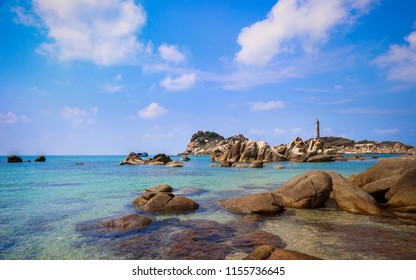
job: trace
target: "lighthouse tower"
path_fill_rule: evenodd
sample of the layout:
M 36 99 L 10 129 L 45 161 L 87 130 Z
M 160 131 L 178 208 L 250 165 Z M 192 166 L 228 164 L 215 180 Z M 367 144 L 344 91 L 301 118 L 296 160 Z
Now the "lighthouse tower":
M 314 139 L 320 139 L 320 130 L 319 125 L 319 121 L 317 118 L 316 123 L 316 138 Z

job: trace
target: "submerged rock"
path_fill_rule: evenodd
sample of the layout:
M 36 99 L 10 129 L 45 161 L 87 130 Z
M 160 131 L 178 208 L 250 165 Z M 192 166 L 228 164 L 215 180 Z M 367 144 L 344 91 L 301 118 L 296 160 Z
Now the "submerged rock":
M 120 230 L 128 230 L 137 229 L 141 228 L 146 227 L 152 223 L 152 220 L 146 217 L 135 214 L 132 214 L 124 216 L 108 221 L 102 221 L 100 224 L 105 227 L 108 228 Z
M 176 167 L 174 168 L 179 167 L 183 167 L 185 166 L 184 163 L 183 163 L 179 161 L 174 161 L 167 163 L 166 166 L 171 167 Z
M 250 254 L 244 259 L 249 260 L 319 260 L 319 258 L 302 253 L 296 251 L 281 249 L 277 249 L 271 246 L 267 245 L 263 245 L 258 247 Z

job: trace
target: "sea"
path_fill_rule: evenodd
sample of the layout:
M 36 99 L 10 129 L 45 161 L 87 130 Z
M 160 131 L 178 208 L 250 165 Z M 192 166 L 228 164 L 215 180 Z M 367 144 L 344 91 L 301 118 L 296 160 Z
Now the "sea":
M 34 162 L 35 156 L 22 156 L 24 163 L 7 163 L 7 156 L 0 156 L 0 260 L 108 260 L 143 259 L 237 259 L 252 251 L 259 241 L 248 241 L 241 233 L 256 232 L 257 239 L 274 240 L 277 247 L 293 250 L 324 259 L 416 259 L 416 228 L 413 215 L 407 214 L 399 217 L 390 215 L 379 217 L 352 214 L 332 209 L 319 209 L 311 210 L 287 209 L 284 213 L 271 217 L 249 217 L 231 213 L 219 207 L 218 201 L 248 194 L 270 191 L 297 175 L 312 170 L 325 170 L 337 172 L 345 177 L 361 172 L 377 163 L 378 159 L 367 155 L 364 160 L 356 160 L 321 163 L 301 163 L 289 162 L 267 163 L 263 169 L 214 167 L 207 156 L 191 157 L 181 169 L 157 165 L 119 165 L 126 155 L 109 156 L 46 156 L 46 162 Z M 184 195 L 196 201 L 201 206 L 195 211 L 177 214 L 147 213 L 135 207 L 131 202 L 146 189 L 159 184 L 170 184 L 177 195 Z M 135 213 L 152 218 L 153 224 L 145 229 L 126 232 L 109 232 L 96 225 L 101 221 Z M 285 169 L 275 169 L 275 165 L 283 165 Z M 389 157 L 395 155 L 377 155 L 377 157 Z M 180 160 L 178 156 L 171 156 L 172 160 Z

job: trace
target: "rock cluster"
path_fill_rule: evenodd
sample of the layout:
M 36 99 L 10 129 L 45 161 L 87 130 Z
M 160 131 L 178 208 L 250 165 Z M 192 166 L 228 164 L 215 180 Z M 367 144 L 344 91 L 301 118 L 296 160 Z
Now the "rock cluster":
M 394 207 L 399 211 L 416 212 L 416 156 L 400 156 L 391 158 L 381 159 L 379 163 L 359 174 L 354 175 L 349 178 L 353 185 L 361 188 L 362 190 L 371 195 L 380 203 L 382 203 L 386 206 Z
M 186 211 L 195 210 L 199 208 L 198 204 L 192 200 L 186 197 L 182 196 L 176 196 L 172 193 L 173 189 L 172 187 L 166 184 L 162 184 L 145 190 L 142 195 L 137 198 L 132 203 L 137 206 L 141 209 L 146 211 L 157 212 L 181 212 Z
M 282 212 L 284 207 L 289 207 L 307 209 L 314 209 L 324 207 L 329 203 L 330 197 L 334 200 L 338 208 L 351 213 L 360 214 L 378 215 L 383 213 L 374 198 L 363 190 L 356 186 L 340 175 L 332 172 L 314 171 L 310 171 L 297 176 L 287 182 L 270 193 L 264 193 L 244 196 L 227 200 L 220 201 L 220 205 L 231 212 L 265 214 L 269 215 Z
M 7 161 L 9 163 L 19 163 L 24 162 L 21 157 L 20 157 L 16 155 L 9 155 Z M 45 156 L 41 155 L 39 156 L 37 156 L 34 161 L 37 162 L 45 162 L 46 160 Z M 26 161 L 29 162 L 31 162 L 31 160 Z
M 147 164 L 150 165 L 165 165 L 169 167 L 183 167 L 184 165 L 182 162 L 178 161 L 173 161 L 170 157 L 165 154 L 158 154 L 153 157 L 154 158 L 149 158 L 144 160 L 138 156 L 135 152 L 131 152 L 123 161 L 118 164 L 123 165 L 143 165 Z
M 219 143 L 220 141 L 224 140 L 224 137 L 214 132 L 206 131 L 205 132 L 201 130 L 192 135 L 189 143 L 183 152 L 178 155 L 193 155 L 197 156 L 202 155 L 210 155 L 211 153 Z

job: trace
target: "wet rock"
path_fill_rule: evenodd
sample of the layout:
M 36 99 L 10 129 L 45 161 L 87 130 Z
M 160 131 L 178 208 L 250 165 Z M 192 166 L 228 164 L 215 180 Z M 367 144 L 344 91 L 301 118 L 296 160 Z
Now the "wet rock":
M 317 208 L 323 205 L 328 198 L 332 190 L 332 179 L 328 174 L 322 171 L 311 171 L 297 176 L 284 184 L 280 187 L 273 191 L 273 193 L 281 197 L 284 206 L 288 207 L 305 208 L 309 209 L 313 208 Z
M 37 162 L 45 162 L 46 160 L 45 156 L 41 155 L 39 157 L 38 155 L 34 161 Z
M 229 161 L 225 161 L 221 162 L 219 166 L 222 167 L 231 167 L 233 164 L 233 162 Z
M 283 169 L 286 167 L 282 165 L 277 165 L 273 168 L 276 169 Z
M 123 216 L 113 220 L 100 222 L 102 223 L 100 224 L 107 228 L 115 229 L 120 230 L 129 230 L 142 228 L 147 226 L 151 224 L 152 220 L 146 217 L 135 214 L 130 214 L 132 215 Z
M 186 197 L 182 196 L 175 196 L 172 192 L 173 188 L 171 186 L 164 184 L 165 185 L 160 185 L 147 189 L 143 192 L 141 196 L 137 197 L 133 202 L 133 204 L 146 211 L 159 212 L 182 212 L 186 211 L 195 210 L 199 208 L 198 204 L 192 200 Z
M 271 246 L 265 245 L 257 247 L 251 254 L 250 254 L 244 259 L 249 260 L 319 260 L 319 258 L 295 251 L 282 249 L 277 249 Z
M 19 163 L 24 161 L 19 157 L 15 155 L 9 155 L 8 158 L 7 162 L 10 163 Z
M 183 157 L 179 160 L 182 161 L 189 161 L 192 159 L 188 157 Z
M 283 212 L 284 208 L 281 201 L 279 196 L 277 196 L 272 193 L 261 193 L 257 194 L 253 194 L 221 201 L 219 202 L 220 206 L 232 212 L 244 214 L 274 215 Z
M 237 168 L 247 168 L 250 166 L 245 163 L 235 163 L 231 166 Z
M 339 209 L 353 213 L 358 214 L 363 214 L 378 215 L 382 214 L 382 210 L 378 206 L 374 198 L 363 190 L 353 185 L 346 179 L 339 174 L 332 172 L 326 172 L 331 176 L 332 182 L 332 186 L 334 197 Z
M 258 160 L 251 162 L 250 167 L 251 168 L 263 168 L 264 166 L 263 162 Z
M 144 164 L 144 162 L 135 152 L 131 152 L 123 161 L 118 164 L 123 165 L 139 165 Z
M 260 230 L 252 230 L 254 231 L 243 232 L 239 234 L 236 234 L 232 241 L 232 244 L 237 247 L 254 247 L 262 245 L 268 245 L 276 247 L 280 247 L 284 244 L 280 237 L 275 235 L 271 233 Z
M 178 161 L 174 161 L 167 163 L 166 166 L 171 167 L 177 168 L 178 167 L 184 167 L 184 164 L 182 162 Z

